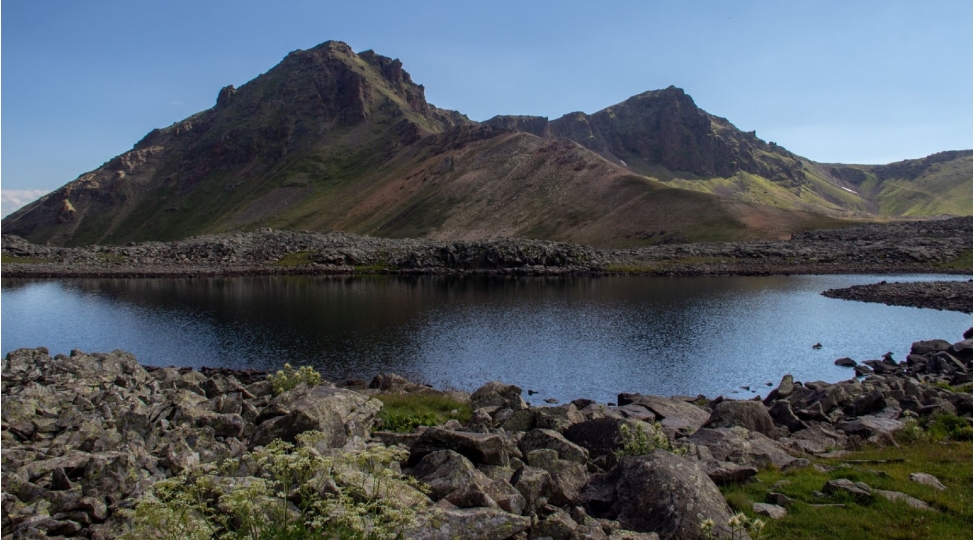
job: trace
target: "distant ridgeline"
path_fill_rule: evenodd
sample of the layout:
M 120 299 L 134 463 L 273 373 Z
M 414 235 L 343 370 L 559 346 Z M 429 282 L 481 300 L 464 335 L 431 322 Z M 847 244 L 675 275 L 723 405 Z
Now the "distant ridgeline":
M 787 237 L 796 231 L 845 225 L 851 219 L 931 217 L 972 214 L 972 151 L 953 151 L 887 165 L 820 164 L 792 153 L 703 110 L 679 87 L 646 92 L 593 114 L 571 113 L 554 120 L 529 116 L 498 116 L 482 123 L 429 104 L 400 62 L 369 51 L 355 54 L 345 43 L 330 41 L 311 49 L 292 52 L 278 65 L 239 88 L 221 88 L 214 107 L 145 136 L 134 148 L 3 219 L 2 230 L 34 242 L 60 245 L 115 244 L 145 240 L 173 240 L 199 234 L 263 228 L 333 230 L 387 237 L 423 237 L 442 240 L 523 237 L 582 243 L 604 248 L 690 241 L 724 241 Z

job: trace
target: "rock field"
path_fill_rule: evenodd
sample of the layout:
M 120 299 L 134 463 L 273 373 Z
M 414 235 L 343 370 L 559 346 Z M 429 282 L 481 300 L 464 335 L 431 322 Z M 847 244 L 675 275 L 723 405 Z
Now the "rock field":
M 383 403 L 373 397 L 378 393 L 418 394 L 439 392 L 388 373 L 370 382 L 303 384 L 274 396 L 271 383 L 259 373 L 142 367 L 132 355 L 121 351 L 50 356 L 46 349 L 20 349 L 5 356 L 2 367 L 2 538 L 64 537 L 115 538 L 129 527 L 125 512 L 155 483 L 182 473 L 205 470 L 215 485 L 245 485 L 259 470 L 220 470 L 212 465 L 258 450 L 277 439 L 292 442 L 309 429 L 320 432 L 313 453 L 327 455 L 388 446 L 402 449 L 404 460 L 394 466 L 400 472 L 428 486 L 424 491 L 406 486 L 387 496 L 409 501 L 419 519 L 402 533 L 407 538 L 504 538 L 603 539 L 700 538 L 700 524 L 709 518 L 716 524 L 715 537 L 728 537 L 731 511 L 716 485 L 747 481 L 765 466 L 786 470 L 807 467 L 811 456 L 830 455 L 866 444 L 893 444 L 892 434 L 911 419 L 945 412 L 972 420 L 972 394 L 943 388 L 972 381 L 972 330 L 958 343 L 936 340 L 914 343 L 907 358 L 843 362 L 852 367 L 850 379 L 836 383 L 794 381 L 789 374 L 762 400 L 620 394 L 615 405 L 581 399 L 559 406 L 528 406 L 517 387 L 493 381 L 466 396 L 474 415 L 465 425 L 456 420 L 408 433 L 382 432 L 376 420 Z M 823 490 L 844 490 L 852 494 L 926 504 L 903 493 L 871 489 L 867 484 L 834 481 Z M 621 451 L 633 431 L 649 436 L 657 448 L 639 455 Z M 764 503 L 755 510 L 775 518 L 787 511 L 782 505 Z M 939 482 L 920 473 L 915 481 Z

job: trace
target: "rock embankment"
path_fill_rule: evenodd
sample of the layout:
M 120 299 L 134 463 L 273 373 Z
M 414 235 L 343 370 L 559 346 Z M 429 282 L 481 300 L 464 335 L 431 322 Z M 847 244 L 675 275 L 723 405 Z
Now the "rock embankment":
M 112 538 L 123 534 L 131 524 L 128 512 L 159 482 L 182 475 L 205 475 L 210 490 L 253 485 L 262 465 L 246 458 L 280 440 L 306 445 L 307 456 L 329 456 L 373 448 L 400 448 L 403 460 L 390 466 L 418 482 L 381 495 L 409 506 L 418 516 L 400 532 L 407 538 L 495 538 L 611 539 L 700 538 L 702 524 L 713 523 L 712 538 L 747 538 L 746 532 L 729 530 L 732 513 L 716 484 L 746 481 L 764 467 L 789 469 L 809 466 L 809 458 L 868 443 L 885 444 L 909 420 L 945 413 L 972 419 L 972 394 L 943 389 L 941 383 L 971 382 L 972 346 L 970 330 L 965 340 L 953 344 L 940 340 L 915 343 L 904 363 L 889 358 L 857 364 L 857 376 L 835 384 L 796 381 L 787 374 L 762 402 L 620 394 L 615 405 L 603 405 L 582 398 L 567 405 L 534 407 L 523 401 L 521 388 L 492 381 L 465 397 L 474 413 L 465 425 L 456 420 L 407 433 L 377 432 L 378 393 L 437 393 L 393 375 L 377 376 L 370 385 L 300 384 L 275 396 L 271 382 L 253 374 L 168 368 L 145 369 L 127 352 L 50 356 L 46 349 L 20 349 L 5 356 L 2 368 L 2 525 L 4 538 L 44 536 Z M 321 485 L 320 497 L 342 492 L 348 482 L 374 486 L 383 473 L 336 469 L 334 477 Z M 876 490 L 850 482 L 829 487 L 905 501 L 903 493 Z M 764 502 L 759 510 L 778 517 L 786 510 Z M 303 495 L 281 485 L 291 505 Z M 315 431 L 314 443 L 301 437 Z
M 969 272 L 948 267 L 970 253 L 973 230 L 971 218 L 955 218 L 947 220 L 870 225 L 803 233 L 787 241 L 663 245 L 621 250 L 600 250 L 580 245 L 528 239 L 503 239 L 467 242 L 377 238 L 341 233 L 323 233 L 263 230 L 254 232 L 199 236 L 175 242 L 149 242 L 119 246 L 95 246 L 68 248 L 35 245 L 13 235 L 3 235 L 4 277 L 162 277 L 379 272 L 390 273 L 468 273 L 539 274 L 632 273 L 656 275 L 756 275 L 810 273 Z
M 889 283 L 885 281 L 875 284 L 851 286 L 847 288 L 826 290 L 822 294 L 826 297 L 867 302 L 882 303 L 887 305 L 937 309 L 972 313 L 973 305 L 973 282 L 969 281 L 900 282 Z

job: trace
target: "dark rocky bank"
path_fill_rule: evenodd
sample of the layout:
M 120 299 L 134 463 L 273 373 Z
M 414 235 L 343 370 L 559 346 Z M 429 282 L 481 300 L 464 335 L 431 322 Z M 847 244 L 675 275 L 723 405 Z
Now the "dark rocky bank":
M 856 369 L 851 379 L 835 383 L 795 381 L 789 374 L 761 401 L 619 394 L 616 405 L 605 405 L 582 399 L 560 406 L 528 406 L 519 387 L 489 382 L 470 395 L 450 394 L 469 402 L 474 414 L 465 425 L 456 420 L 406 433 L 377 431 L 377 415 L 383 406 L 375 394 L 427 394 L 439 392 L 391 374 L 378 376 L 371 382 L 303 384 L 274 396 L 271 382 L 253 372 L 141 367 L 132 355 L 121 351 L 50 356 L 45 348 L 16 350 L 2 359 L 2 538 L 66 537 L 115 538 L 128 528 L 126 513 L 156 482 L 184 473 L 205 471 L 214 486 L 241 485 L 253 480 L 258 471 L 242 462 L 237 470 L 217 469 L 214 464 L 243 456 L 278 439 L 292 442 L 308 429 L 321 432 L 309 453 L 328 455 L 392 446 L 405 450 L 397 469 L 429 487 L 425 492 L 408 486 L 386 496 L 409 501 L 419 519 L 402 533 L 405 538 L 691 539 L 701 537 L 700 524 L 710 518 L 716 525 L 713 537 L 726 538 L 731 510 L 716 486 L 721 483 L 746 482 L 765 466 L 787 470 L 809 466 L 811 456 L 830 455 L 866 444 L 894 444 L 892 434 L 910 421 L 945 412 L 972 421 L 972 394 L 943 388 L 972 381 L 972 330 L 958 343 L 937 340 L 914 343 L 905 361 L 840 359 Z M 833 481 L 822 490 L 845 490 L 858 496 L 895 498 L 924 509 L 928 505 L 903 493 L 875 490 L 862 483 Z M 658 449 L 623 453 L 628 431 L 647 434 Z M 787 511 L 777 504 L 763 504 L 755 509 L 774 518 Z M 339 476 L 330 489 L 342 488 Z
M 937 309 L 972 313 L 973 303 L 973 288 L 972 279 L 966 282 L 959 281 L 911 282 L 903 283 L 899 282 L 889 283 L 885 281 L 875 284 L 851 286 L 847 288 L 826 290 L 822 294 L 826 297 L 868 302 L 882 303 L 887 305 Z
M 828 273 L 891 273 L 914 272 L 970 273 L 971 269 L 950 267 L 971 252 L 973 233 L 972 217 L 941 220 L 862 225 L 848 228 L 805 232 L 785 241 L 661 245 L 623 250 L 599 250 L 582 245 L 525 239 L 504 239 L 468 242 L 378 238 L 341 233 L 323 233 L 264 230 L 254 232 L 199 236 L 175 242 L 149 242 L 119 246 L 96 246 L 70 248 L 36 245 L 14 235 L 2 236 L 3 277 L 172 277 L 306 274 L 392 273 L 435 274 L 483 273 L 525 275 L 591 274 L 702 275 L 752 275 Z

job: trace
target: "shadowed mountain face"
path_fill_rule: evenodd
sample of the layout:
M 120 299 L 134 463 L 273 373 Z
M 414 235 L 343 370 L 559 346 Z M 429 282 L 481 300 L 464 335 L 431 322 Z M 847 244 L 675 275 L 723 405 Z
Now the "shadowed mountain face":
M 274 68 L 237 89 L 229 85 L 219 91 L 215 106 L 164 129 L 153 130 L 131 150 L 3 219 L 3 230 L 38 243 L 80 244 L 179 239 L 190 235 L 265 227 L 344 231 L 382 236 L 475 239 L 499 236 L 520 236 L 580 242 L 602 247 L 622 247 L 661 242 L 781 237 L 806 228 L 842 225 L 841 218 L 902 215 L 971 214 L 971 152 L 953 152 L 886 166 L 822 165 L 810 162 L 698 108 L 678 87 L 644 93 L 591 115 L 572 113 L 556 120 L 527 116 L 499 116 L 478 124 L 458 112 L 441 110 L 426 102 L 423 86 L 415 84 L 400 62 L 369 51 L 356 54 L 342 42 L 327 42 L 309 50 L 292 52 Z

